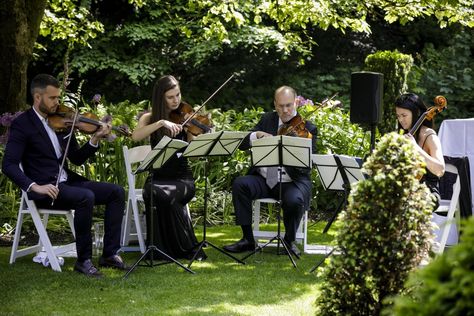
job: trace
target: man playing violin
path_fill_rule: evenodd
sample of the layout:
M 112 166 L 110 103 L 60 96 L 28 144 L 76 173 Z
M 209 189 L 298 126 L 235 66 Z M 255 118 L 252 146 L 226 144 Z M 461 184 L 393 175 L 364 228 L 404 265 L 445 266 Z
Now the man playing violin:
M 91 232 L 93 209 L 93 205 L 105 205 L 105 229 L 103 253 L 99 260 L 99 266 L 126 269 L 124 262 L 117 253 L 120 247 L 120 236 L 125 194 L 123 188 L 115 184 L 91 181 L 69 170 L 67 164 L 60 168 L 68 139 L 69 132 L 55 132 L 48 124 L 48 115 L 53 114 L 59 106 L 60 88 L 58 81 L 50 75 L 41 74 L 32 79 L 31 92 L 33 99 L 33 106 L 15 119 L 11 126 L 10 133 L 2 165 L 2 172 L 28 194 L 29 198 L 35 201 L 36 205 L 43 208 L 68 209 L 74 209 L 74 225 L 76 236 L 77 261 L 73 269 L 90 277 L 101 277 L 101 272 L 92 264 L 92 236 Z M 100 140 L 111 132 L 110 124 L 100 123 L 102 125 L 86 144 L 79 146 L 73 133 L 66 156 L 74 165 L 81 165 L 98 150 Z
M 232 191 L 234 208 L 236 216 L 236 223 L 242 227 L 243 237 L 238 242 L 224 247 L 227 251 L 237 253 L 255 249 L 255 243 L 251 224 L 252 210 L 252 201 L 261 198 L 272 198 L 279 199 L 278 171 L 274 170 L 278 167 L 252 167 L 247 175 L 239 177 L 234 181 Z M 298 227 L 305 210 L 309 207 L 312 185 L 310 177 L 310 169 L 291 167 L 284 167 L 281 172 L 282 186 L 282 194 L 281 198 L 285 231 L 284 239 L 293 253 L 299 256 L 300 252 L 294 243 Z M 283 86 L 274 91 L 274 102 L 275 112 L 266 113 L 241 144 L 240 149 L 245 150 L 250 148 L 253 139 L 278 135 L 279 128 L 298 115 L 296 108 L 296 93 L 294 89 L 288 86 Z M 312 151 L 316 152 L 316 128 L 311 122 L 305 122 L 305 128 L 312 136 Z

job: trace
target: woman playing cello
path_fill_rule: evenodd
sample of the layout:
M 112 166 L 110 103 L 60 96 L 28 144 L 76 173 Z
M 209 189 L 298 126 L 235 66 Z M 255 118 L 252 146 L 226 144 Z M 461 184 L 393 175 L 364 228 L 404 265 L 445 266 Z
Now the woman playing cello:
M 403 129 L 408 137 L 412 140 L 417 150 L 425 160 L 427 173 L 423 177 L 421 181 L 426 183 L 436 199 L 438 205 L 440 199 L 439 190 L 439 178 L 444 174 L 445 168 L 444 160 L 442 151 L 440 141 L 436 133 L 433 129 L 433 121 L 424 119 L 417 131 L 410 132 L 415 124 L 423 114 L 427 112 L 427 107 L 418 95 L 411 93 L 400 95 L 395 101 L 396 113 L 398 124 L 398 129 Z

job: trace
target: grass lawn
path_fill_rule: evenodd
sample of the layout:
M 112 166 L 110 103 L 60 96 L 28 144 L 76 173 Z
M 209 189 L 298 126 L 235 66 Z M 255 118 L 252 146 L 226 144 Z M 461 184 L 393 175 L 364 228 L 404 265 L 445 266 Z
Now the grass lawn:
M 276 254 L 275 248 L 266 248 L 264 252 L 248 258 L 244 266 L 236 263 L 226 256 L 211 248 L 206 248 L 208 259 L 203 262 L 195 261 L 191 267 L 197 274 L 191 275 L 173 263 L 154 267 L 138 267 L 126 280 L 122 280 L 123 273 L 110 269 L 101 269 L 106 277 L 100 280 L 87 278 L 73 271 L 74 258 L 67 258 L 61 274 L 32 261 L 32 255 L 20 258 L 13 266 L 9 264 L 10 247 L 0 247 L 0 286 L 2 290 L 0 297 L 0 315 L 273 315 L 314 315 L 314 301 L 321 279 L 314 273 L 308 272 L 322 256 L 303 254 L 301 259 L 297 260 L 298 268 L 294 268 L 286 256 Z M 208 227 L 208 240 L 220 247 L 240 238 L 240 228 L 233 226 Z M 308 238 L 310 243 L 331 243 L 337 229 L 333 227 L 326 236 L 321 234 L 325 222 L 309 227 Z M 134 263 L 139 257 L 139 253 L 128 253 L 123 255 L 128 264 Z M 197 235 L 199 240 L 202 233 L 198 230 Z

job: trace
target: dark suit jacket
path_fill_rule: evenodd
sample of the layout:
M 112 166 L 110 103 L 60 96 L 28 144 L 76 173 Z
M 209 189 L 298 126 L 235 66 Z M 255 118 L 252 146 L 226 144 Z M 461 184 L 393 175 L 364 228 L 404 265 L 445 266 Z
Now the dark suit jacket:
M 57 158 L 53 145 L 42 123 L 32 108 L 19 115 L 13 122 L 10 129 L 10 133 L 2 164 L 2 172 L 24 191 L 34 182 L 40 185 L 49 184 L 55 184 L 62 158 Z M 81 165 L 92 155 L 98 150 L 88 142 L 80 148 L 73 134 L 70 145 L 67 158 L 73 163 L 77 165 Z M 66 163 L 64 168 L 68 175 L 68 182 L 82 179 L 87 180 L 68 169 Z M 68 140 L 63 138 L 67 133 L 57 133 L 59 143 L 63 150 L 66 146 Z M 43 196 L 31 191 L 28 195 L 32 199 L 37 199 Z M 24 172 L 19 168 L 21 162 Z
M 285 167 L 288 174 L 294 182 L 297 187 L 303 192 L 305 199 L 305 207 L 308 208 L 312 190 L 311 173 L 311 169 L 292 167 Z M 268 112 L 270 113 L 265 113 L 258 123 L 251 131 L 262 131 L 277 136 L 279 119 L 277 112 Z M 312 152 L 316 154 L 316 149 L 317 131 L 316 126 L 306 120 L 305 128 L 312 134 Z M 239 148 L 242 150 L 246 150 L 251 147 L 250 138 L 250 133 L 243 141 Z M 258 174 L 257 168 L 252 167 L 247 174 Z

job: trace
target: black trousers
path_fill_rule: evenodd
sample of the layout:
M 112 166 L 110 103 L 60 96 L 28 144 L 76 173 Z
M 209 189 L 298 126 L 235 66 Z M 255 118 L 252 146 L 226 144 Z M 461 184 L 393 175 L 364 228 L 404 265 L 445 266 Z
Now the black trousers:
M 70 182 L 66 181 L 59 184 L 59 194 L 52 207 L 50 197 L 34 201 L 38 207 L 54 209 L 74 209 L 74 226 L 76 234 L 76 246 L 78 261 L 82 261 L 92 258 L 92 237 L 91 230 L 94 205 L 105 205 L 104 224 L 104 241 L 103 256 L 106 257 L 116 254 L 120 247 L 120 241 L 121 227 L 125 206 L 125 193 L 123 188 L 115 184 L 102 182 L 86 181 Z
M 279 183 L 272 190 L 268 187 L 264 178 L 259 175 L 246 175 L 235 179 L 232 190 L 233 202 L 236 218 L 237 225 L 252 225 L 252 201 L 261 198 L 270 198 L 279 199 Z M 304 212 L 304 196 L 300 189 L 292 182 L 284 182 L 282 185 L 282 194 L 281 198 L 283 213 L 283 221 L 285 228 L 285 240 L 291 242 L 295 240 L 297 230 Z

